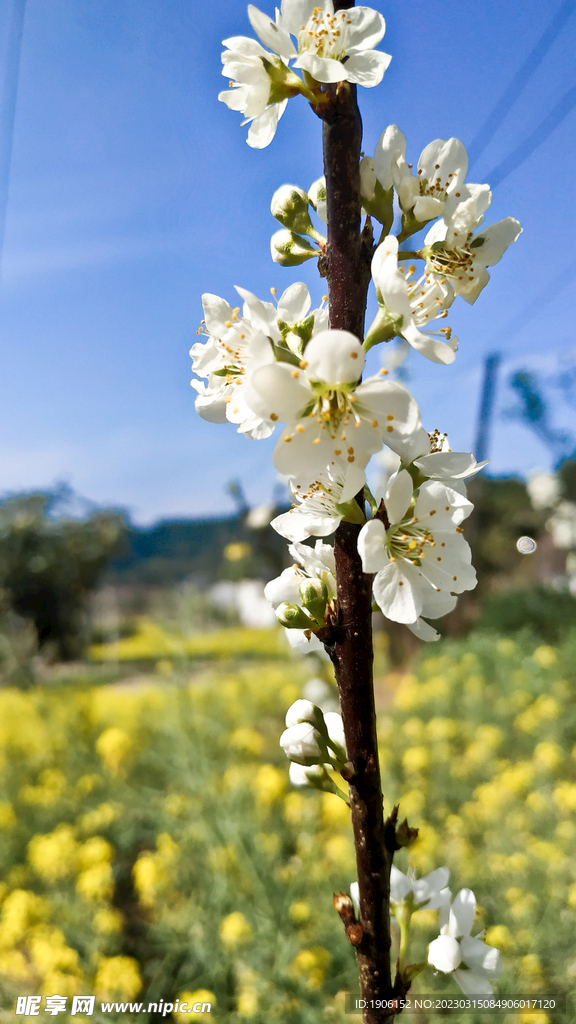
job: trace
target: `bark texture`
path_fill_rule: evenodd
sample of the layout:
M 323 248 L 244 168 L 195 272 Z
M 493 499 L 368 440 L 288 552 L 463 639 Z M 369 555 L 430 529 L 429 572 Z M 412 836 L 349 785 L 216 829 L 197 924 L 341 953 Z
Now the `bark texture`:
M 394 998 L 390 967 L 389 880 L 395 841 L 394 823 L 384 823 L 374 704 L 371 593 L 371 577 L 363 573 L 356 543 L 360 526 L 342 522 L 335 535 L 335 550 L 338 608 L 335 642 L 329 647 L 338 683 L 347 750 L 354 771 L 349 783 L 351 815 L 356 854 L 362 937 L 356 948 L 361 995 L 368 1005 L 363 1012 L 363 1024 L 382 1024 L 394 1018 L 390 1011 L 372 1006 L 373 1001 Z M 331 327 L 348 330 L 362 340 L 372 249 L 371 228 L 360 233 L 361 213 L 359 164 L 362 138 L 362 125 L 354 86 L 342 83 L 328 88 L 331 100 L 324 113 L 324 166 L 326 178 L 328 223 L 326 259 Z M 336 0 L 335 10 L 353 7 L 353 1 Z

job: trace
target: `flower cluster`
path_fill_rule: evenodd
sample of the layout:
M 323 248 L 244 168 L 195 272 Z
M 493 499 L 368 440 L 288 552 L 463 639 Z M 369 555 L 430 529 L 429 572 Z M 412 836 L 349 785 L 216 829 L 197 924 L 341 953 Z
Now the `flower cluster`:
M 345 81 L 371 88 L 379 84 L 391 59 L 390 55 L 374 50 L 385 33 L 385 20 L 379 13 L 367 7 L 358 7 L 335 13 L 333 0 L 283 0 L 274 20 L 252 5 L 248 5 L 248 14 L 252 27 L 261 42 L 242 36 L 224 40 L 225 51 L 222 55 L 223 73 L 230 81 L 230 90 L 221 92 L 218 97 L 231 109 L 241 111 L 250 125 L 247 142 L 253 148 L 265 148 L 272 140 L 288 99 L 299 94 L 304 95 L 314 106 L 323 101 L 321 86 Z M 289 67 L 291 61 L 293 67 L 303 72 L 303 79 Z
M 324 712 L 310 701 L 305 699 L 298 699 L 289 707 L 285 720 L 286 728 L 280 738 L 280 745 L 291 762 L 290 771 L 290 781 L 297 786 L 307 786 L 344 796 L 328 774 L 329 770 L 340 771 L 346 762 L 346 753 L 342 717 L 336 712 Z

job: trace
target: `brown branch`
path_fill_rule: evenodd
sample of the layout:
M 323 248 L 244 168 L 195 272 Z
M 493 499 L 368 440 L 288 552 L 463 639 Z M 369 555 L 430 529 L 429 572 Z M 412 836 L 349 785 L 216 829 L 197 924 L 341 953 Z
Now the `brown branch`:
M 382 1024 L 393 1020 L 393 1012 L 371 1006 L 372 1001 L 394 998 L 390 961 L 390 872 L 395 845 L 394 829 L 385 828 L 377 742 L 373 684 L 372 601 L 372 577 L 363 573 L 357 545 L 360 526 L 342 522 L 335 535 L 338 620 L 333 643 L 327 648 L 335 667 L 348 756 L 353 772 L 349 785 L 350 807 L 356 855 L 361 929 L 358 933 L 356 949 L 361 995 L 368 1005 L 363 1012 L 363 1024 Z M 327 198 L 327 242 L 325 264 L 329 290 L 329 327 L 349 330 L 362 341 L 372 250 L 372 232 L 369 222 L 362 233 L 359 166 L 362 136 L 362 124 L 356 97 L 356 87 L 343 82 L 326 88 L 331 101 L 322 109 L 324 158 Z M 335 0 L 335 10 L 354 7 L 354 0 Z M 361 493 L 356 499 L 363 504 Z

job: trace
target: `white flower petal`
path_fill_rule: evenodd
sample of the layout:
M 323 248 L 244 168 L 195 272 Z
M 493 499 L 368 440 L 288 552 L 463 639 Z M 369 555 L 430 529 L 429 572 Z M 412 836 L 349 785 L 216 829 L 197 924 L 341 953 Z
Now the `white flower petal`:
M 397 157 L 404 157 L 406 152 L 406 140 L 404 135 L 396 125 L 390 125 L 383 132 L 377 144 L 374 156 L 374 169 L 376 176 L 384 191 L 388 191 L 393 187 L 392 166 Z
M 334 386 L 344 383 L 351 383 L 359 379 L 362 373 L 365 357 L 362 346 L 356 337 L 348 331 L 332 329 L 320 332 L 312 338 L 305 349 L 306 373 L 311 380 L 323 382 Z
M 418 579 L 418 573 L 409 571 L 414 567 L 396 562 L 391 562 L 376 574 L 373 585 L 374 597 L 384 615 L 393 621 L 409 624 L 414 622 L 419 618 L 422 608 L 421 588 Z
M 495 265 L 501 258 L 508 247 L 516 240 L 523 229 L 518 221 L 512 217 L 507 217 L 491 225 L 476 236 L 483 239 L 483 244 L 474 250 L 480 263 L 485 267 Z
M 303 52 L 294 63 L 294 67 L 307 71 L 316 81 L 327 84 L 347 80 L 346 65 L 343 65 L 340 61 L 329 58 L 324 58 L 310 52 Z
M 450 973 L 458 967 L 462 960 L 462 956 L 460 946 L 456 939 L 448 935 L 441 935 L 431 943 L 428 948 L 428 963 L 443 973 Z
M 252 121 L 248 132 L 247 143 L 251 148 L 260 149 L 266 148 L 271 142 L 275 135 L 278 121 L 282 115 L 287 101 L 282 102 L 284 103 L 270 105 L 263 112 Z
M 456 896 L 451 906 L 448 926 L 449 930 L 449 934 L 455 938 L 459 938 L 463 936 L 469 936 L 473 924 L 476 905 L 476 901 L 474 893 L 469 888 L 463 888 Z
M 223 53 L 222 56 L 223 61 L 233 59 L 234 55 L 237 54 L 247 57 L 268 57 L 266 50 L 255 40 L 249 37 L 237 36 L 223 40 L 223 45 L 226 46 L 231 53 Z
M 383 38 L 385 31 L 385 21 L 382 15 L 371 8 L 358 6 L 347 11 L 346 38 L 346 53 L 349 55 L 353 53 L 373 49 Z
M 292 567 L 289 567 L 282 572 L 280 576 L 268 582 L 264 589 L 264 596 L 274 608 L 284 602 L 295 604 L 300 604 L 299 584 L 302 578 Z
M 422 903 L 429 900 L 446 887 L 449 877 L 449 869 L 446 867 L 440 867 L 427 875 L 419 879 L 415 879 L 412 885 L 412 889 L 416 903 Z
M 371 51 L 363 53 L 351 55 L 342 67 L 345 72 L 346 81 L 368 88 L 376 87 L 382 80 L 384 74 L 392 59 L 391 55 L 378 51 Z
M 377 572 L 389 564 L 389 559 L 385 547 L 385 529 L 383 524 L 380 520 L 372 519 L 363 526 L 359 534 L 357 544 L 362 563 L 363 571 L 367 573 Z
M 411 890 L 412 884 L 411 879 L 392 864 L 390 878 L 390 897 L 393 902 L 398 903 L 402 902 Z
M 498 949 L 486 944 L 479 939 L 468 936 L 464 936 L 461 940 L 460 944 L 464 963 L 473 970 L 479 973 L 484 973 L 487 977 L 494 978 L 499 977 L 502 971 L 502 963 L 500 958 Z
M 284 291 L 279 300 L 277 310 L 277 317 L 291 327 L 304 319 L 309 311 L 311 304 L 311 300 L 308 288 L 303 282 L 295 282 Z
M 298 36 L 301 26 L 306 24 L 310 18 L 313 12 L 315 7 L 326 7 L 326 4 L 322 4 L 319 0 L 282 0 L 281 9 L 281 13 L 282 21 L 287 30 L 293 35 Z
M 252 27 L 264 45 L 268 47 L 275 53 L 289 58 L 297 55 L 297 51 L 287 31 L 277 24 L 268 16 L 259 11 L 254 5 L 248 5 L 248 16 Z
M 484 974 L 470 970 L 464 970 L 456 969 L 453 974 L 454 979 L 464 994 L 471 996 L 486 996 L 492 994 L 493 990 L 491 985 Z
M 314 704 L 308 700 L 301 698 L 293 703 L 288 710 L 285 717 L 285 724 L 287 728 L 305 722 L 314 722 L 316 715 L 316 709 Z
M 440 639 L 440 634 L 428 623 L 421 617 L 413 623 L 406 623 L 407 628 L 416 636 L 420 639 L 427 642 L 433 642 Z
M 337 744 L 345 748 L 345 743 L 344 730 L 342 716 L 336 712 L 326 712 L 324 715 L 324 719 L 329 737 Z
M 412 479 L 408 471 L 403 469 L 393 476 L 389 481 L 384 500 L 386 507 L 390 524 L 397 524 L 403 519 L 408 509 L 413 493 L 414 487 Z
M 420 331 L 412 324 L 402 325 L 402 334 L 414 349 L 426 358 L 433 362 L 449 366 L 454 361 L 459 340 L 454 335 L 447 341 L 442 341 L 438 338 Z
M 307 405 L 311 398 L 311 392 L 301 372 L 298 377 L 288 363 L 274 363 L 261 366 L 248 376 L 244 386 L 248 405 L 264 419 L 285 422 L 292 420 Z

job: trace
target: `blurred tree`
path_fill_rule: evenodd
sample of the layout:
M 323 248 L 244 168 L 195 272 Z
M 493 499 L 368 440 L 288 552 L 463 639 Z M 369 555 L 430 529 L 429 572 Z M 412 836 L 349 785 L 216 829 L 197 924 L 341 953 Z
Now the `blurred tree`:
M 80 656 L 88 639 L 87 618 L 87 604 L 89 596 L 97 586 L 119 546 L 125 530 L 125 523 L 121 514 L 114 512 L 97 512 L 84 519 L 54 518 L 47 514 L 54 495 L 34 494 L 10 498 L 0 508 L 0 580 L 2 611 L 14 613 L 33 623 L 40 648 L 50 644 L 59 660 L 70 660 Z

